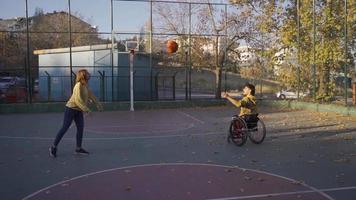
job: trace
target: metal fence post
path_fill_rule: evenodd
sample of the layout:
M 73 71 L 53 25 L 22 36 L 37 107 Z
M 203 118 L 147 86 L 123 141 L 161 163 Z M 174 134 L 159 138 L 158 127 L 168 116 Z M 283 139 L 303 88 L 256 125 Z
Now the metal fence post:
M 70 73 L 71 79 L 71 91 L 70 91 L 72 94 L 72 90 L 74 86 L 75 81 L 73 81 L 72 72 L 73 74 L 72 58 L 72 38 L 71 21 L 71 7 L 70 0 L 68 0 L 68 22 L 69 26 L 68 24 L 69 38 L 69 47 L 70 63 L 70 67 L 71 75 Z
M 28 8 L 28 0 L 26 0 L 26 43 L 27 47 L 26 62 L 26 77 L 27 93 L 26 98 L 28 103 L 32 103 L 32 88 L 33 86 L 31 78 L 31 74 L 30 53 L 30 42 L 29 29 L 29 25 Z
M 344 0 L 345 18 L 344 34 L 345 52 L 344 75 L 345 84 L 344 87 L 345 100 L 345 104 L 347 107 L 348 91 L 348 80 L 347 76 L 348 70 L 348 54 L 347 37 L 347 16 L 348 12 L 347 7 L 347 0 Z
M 185 66 L 186 64 L 185 69 L 185 100 L 188 100 L 188 83 L 189 85 L 188 80 L 188 51 L 185 51 Z
M 97 72 L 100 74 L 100 94 L 102 101 L 105 101 L 105 71 L 102 72 L 100 71 Z
M 301 78 L 300 59 L 300 27 L 300 0 L 297 0 L 297 41 L 298 45 L 297 46 L 298 50 L 297 59 L 297 74 L 298 78 L 297 87 L 297 100 L 300 100 L 300 86 Z
M 175 92 L 176 86 L 175 80 L 176 74 L 179 72 L 175 72 L 173 76 L 172 77 L 172 88 L 173 100 L 176 100 L 176 90 Z
M 47 76 L 47 100 L 50 101 L 51 99 L 51 78 L 50 74 L 46 71 L 45 72 Z
M 191 100 L 191 79 L 192 63 L 192 59 L 191 44 L 192 26 L 192 3 L 189 3 L 189 100 Z
M 157 101 L 159 99 L 158 84 L 158 76 L 159 72 L 157 72 L 155 76 L 155 97 Z
M 316 41 L 316 32 L 315 15 L 315 0 L 313 0 L 313 63 L 312 68 L 313 84 L 313 100 L 316 101 L 316 63 L 315 63 L 316 61 L 315 43 Z
M 111 71 L 111 101 L 113 102 L 115 100 L 114 95 L 114 32 L 113 15 L 113 0 L 111 0 L 110 3 L 110 13 L 111 37 L 111 46 L 110 53 Z M 119 75 L 117 75 L 117 84 L 120 84 L 119 83 Z M 119 94 L 119 85 L 118 85 L 117 90 L 117 94 Z M 116 55 L 118 55 L 117 53 Z

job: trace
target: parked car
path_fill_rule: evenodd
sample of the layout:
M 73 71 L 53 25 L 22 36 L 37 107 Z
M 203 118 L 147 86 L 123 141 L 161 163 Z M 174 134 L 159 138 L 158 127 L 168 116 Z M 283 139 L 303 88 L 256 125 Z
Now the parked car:
M 27 91 L 26 87 L 25 87 L 14 85 L 15 86 L 11 86 L 7 89 L 6 93 L 3 94 L 4 101 L 7 103 L 13 103 L 26 102 L 27 95 Z
M 15 81 L 16 82 L 14 77 L 1 77 L 0 80 L 0 89 L 4 94 L 10 86 L 15 85 Z
M 26 79 L 18 77 L 0 77 L 0 90 L 4 93 L 6 93 L 8 89 L 12 86 L 16 86 L 25 87 L 26 85 Z
M 297 99 L 298 95 L 297 96 L 297 91 L 293 90 L 294 89 L 291 89 L 287 90 L 281 90 L 281 91 L 276 93 L 276 97 L 280 99 Z M 300 91 L 299 93 L 299 97 L 304 97 L 308 95 L 308 93 L 305 93 Z

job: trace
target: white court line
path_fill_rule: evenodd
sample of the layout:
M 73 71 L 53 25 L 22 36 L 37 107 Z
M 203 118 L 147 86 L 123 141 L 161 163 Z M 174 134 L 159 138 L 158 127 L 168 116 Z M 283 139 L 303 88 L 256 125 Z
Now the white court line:
M 182 111 L 176 111 L 179 113 L 183 115 L 196 121 L 202 124 L 206 123 L 205 122 L 187 113 Z
M 335 191 L 352 190 L 356 190 L 356 186 L 351 186 L 349 187 L 340 187 L 336 188 L 318 189 L 317 191 L 313 190 L 307 190 L 292 192 L 273 193 L 256 195 L 243 196 L 233 197 L 218 198 L 210 199 L 206 199 L 209 200 L 234 200 L 247 199 L 256 198 L 275 197 L 280 196 L 295 195 L 311 193 L 322 192 L 331 192 Z
M 49 189 L 63 184 L 71 181 L 90 176 L 108 172 L 119 170 L 129 169 L 141 167 L 158 166 L 182 165 L 195 166 L 207 166 L 218 167 L 231 168 L 231 167 L 246 171 L 250 171 L 264 174 L 276 177 L 293 182 L 297 181 L 286 177 L 285 177 L 262 171 L 243 168 L 238 167 L 234 166 L 230 166 L 214 164 L 196 163 L 161 163 L 159 164 L 148 164 L 129 166 L 109 169 L 95 172 L 86 174 L 79 176 L 63 181 L 54 184 L 39 190 L 23 198 L 23 200 L 25 200 L 35 196 L 36 195 Z M 305 187 L 310 188 L 310 190 L 302 191 L 299 192 L 304 192 L 308 191 L 318 193 L 323 196 L 330 200 L 334 200 L 329 195 L 325 194 L 322 190 L 318 190 L 304 183 L 299 184 Z M 210 199 L 213 200 L 224 200 L 237 199 L 240 197 L 226 197 L 228 198 Z M 330 189 L 325 189 L 323 190 L 338 191 L 337 188 L 332 188 Z M 284 192 L 287 193 L 296 193 L 294 192 Z M 347 187 L 349 188 L 355 188 L 356 190 L 356 187 Z M 274 194 L 278 194 L 276 193 L 271 193 Z M 257 196 L 259 195 L 255 195 L 253 196 Z M 347 189 L 342 189 L 345 190 Z M 282 194 L 284 193 L 279 193 Z

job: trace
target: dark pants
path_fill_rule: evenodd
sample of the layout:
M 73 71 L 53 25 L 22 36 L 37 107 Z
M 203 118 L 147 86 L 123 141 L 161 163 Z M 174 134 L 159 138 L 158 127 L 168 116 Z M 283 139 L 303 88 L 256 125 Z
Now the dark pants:
M 249 129 L 255 128 L 257 125 L 258 119 L 259 121 L 258 116 L 258 114 L 248 114 L 241 116 L 245 121 Z
M 79 147 L 80 148 L 82 144 L 82 139 L 83 135 L 84 123 L 83 113 L 84 112 L 73 109 L 66 107 L 65 106 L 64 119 L 62 127 L 57 134 L 56 138 L 55 139 L 54 144 L 55 148 L 57 146 L 64 135 L 69 128 L 72 123 L 73 119 L 75 121 L 77 129 L 76 139 L 77 147 Z

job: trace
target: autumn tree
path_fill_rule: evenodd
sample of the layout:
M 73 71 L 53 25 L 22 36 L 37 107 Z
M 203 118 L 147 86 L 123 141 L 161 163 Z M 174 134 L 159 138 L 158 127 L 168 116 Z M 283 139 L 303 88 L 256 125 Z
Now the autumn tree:
M 242 76 L 256 80 L 260 80 L 264 78 L 272 78 L 274 67 L 274 55 L 282 47 L 279 43 L 279 39 L 277 35 L 277 31 L 280 27 L 280 15 L 283 5 L 278 1 L 273 0 L 263 1 L 239 0 L 231 0 L 230 2 L 235 6 L 239 8 L 243 11 L 241 15 L 245 16 L 245 20 L 247 20 L 246 27 L 239 27 L 245 29 L 245 35 L 243 43 L 250 49 L 250 53 L 254 54 L 255 56 L 254 62 L 247 66 L 241 67 L 240 72 Z
M 68 13 L 64 12 L 44 13 L 42 9 L 36 7 L 35 15 L 29 18 L 29 41 L 30 47 L 29 51 L 33 53 L 33 50 L 42 49 L 62 48 L 66 48 L 70 46 L 69 33 Z M 4 70 L 13 70 L 24 71 L 27 52 L 26 18 L 18 18 L 16 22 L 18 27 L 18 30 L 12 32 L 5 29 L 1 30 L 0 37 L 3 40 L 0 43 L 0 47 L 2 51 L 0 54 L 0 62 L 3 66 Z M 85 22 L 82 17 L 78 17 L 71 15 L 72 46 L 77 46 L 98 44 L 107 43 L 107 42 L 99 37 L 97 29 L 92 27 L 89 23 Z M 32 69 L 32 75 L 35 76 L 37 71 L 35 67 L 38 63 L 38 57 L 30 53 L 30 65 Z M 12 21 L 16 19 L 8 19 Z
M 335 88 L 336 86 L 334 77 L 342 72 L 345 65 L 345 34 L 344 30 L 345 26 L 345 13 L 343 0 L 324 0 L 320 1 L 316 1 L 316 26 L 315 57 L 316 75 L 315 80 L 317 87 L 317 92 L 316 97 L 322 101 L 329 101 L 335 94 Z M 287 11 L 284 16 L 282 29 L 279 31 L 282 44 L 291 48 L 297 49 L 299 44 L 299 65 L 301 72 L 301 83 L 306 87 L 311 88 L 313 79 L 311 67 L 314 63 L 313 52 L 313 6 L 312 1 L 300 0 L 299 16 L 300 20 L 300 42 L 298 45 L 297 24 L 297 0 L 288 2 Z M 352 24 L 350 19 L 347 23 L 349 30 L 348 40 L 351 40 L 352 30 L 356 28 Z M 349 5 L 349 19 L 354 17 L 351 13 L 355 11 L 355 7 Z M 350 48 L 346 54 L 351 54 Z M 349 59 L 352 55 L 347 55 Z
M 228 52 L 233 52 L 238 45 L 238 41 L 246 37 L 246 31 L 242 27 L 248 27 L 244 24 L 250 22 L 245 18 L 249 16 L 244 13 L 242 15 L 236 6 L 235 15 L 228 15 L 226 20 L 226 15 L 225 8 L 214 5 L 208 0 L 200 2 L 206 4 L 190 4 L 184 3 L 173 6 L 169 6 L 160 4 L 156 6 L 154 12 L 160 20 L 154 20 L 159 24 L 156 25 L 157 29 L 164 33 L 176 34 L 179 43 L 189 47 L 191 52 L 190 56 L 192 61 L 191 65 L 195 67 L 202 67 L 211 69 L 215 75 L 215 98 L 221 98 L 221 84 L 222 70 L 226 63 Z M 195 34 L 189 38 L 189 9 L 191 9 L 191 13 L 194 13 L 194 21 L 191 30 Z M 184 49 L 181 49 L 178 56 L 183 59 L 184 53 Z M 228 32 L 227 36 L 224 34 Z
M 32 17 L 33 23 L 30 30 L 33 34 L 31 36 L 31 42 L 33 49 L 42 49 L 61 48 L 70 47 L 69 38 L 69 26 L 68 13 L 64 12 L 53 12 L 55 13 L 40 14 Z M 79 17 L 72 15 L 71 18 L 72 44 L 72 46 L 79 46 L 90 45 L 94 44 L 103 43 L 103 39 L 100 39 L 96 29 Z
M 230 2 L 237 6 L 247 7 L 251 10 L 249 13 L 252 27 L 249 28 L 251 35 L 250 41 L 257 41 L 260 39 L 269 45 L 261 45 L 265 49 L 258 48 L 265 59 L 272 61 L 269 66 L 276 65 L 273 61 L 276 51 L 288 50 L 284 57 L 284 61 L 278 68 L 278 72 L 276 78 L 288 87 L 297 87 L 298 83 L 305 89 L 311 89 L 313 80 L 311 67 L 314 62 L 313 53 L 313 1 L 305 0 L 299 0 L 299 15 L 298 12 L 298 0 L 270 0 L 266 1 L 248 0 L 231 0 Z M 351 52 L 353 45 L 347 51 L 347 55 L 345 55 L 345 34 L 344 30 L 345 26 L 345 13 L 344 6 L 345 0 L 318 0 L 316 3 L 316 33 L 315 50 L 316 54 L 315 58 L 317 91 L 318 98 L 322 100 L 327 100 L 334 95 L 335 82 L 332 75 L 341 73 L 345 65 L 345 56 L 349 65 L 353 62 Z M 347 23 L 348 29 L 348 38 L 349 44 L 355 41 L 355 36 L 351 33 L 355 31 L 354 20 L 355 6 L 351 1 L 348 5 L 348 19 Z M 298 16 L 300 21 L 299 34 L 299 42 L 298 39 Z M 298 70 L 300 70 L 300 80 L 298 80 Z M 261 36 L 266 36 L 267 40 Z

